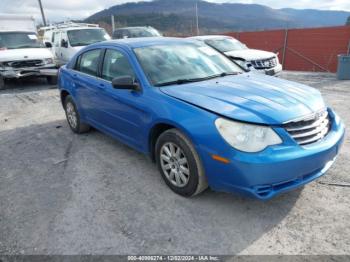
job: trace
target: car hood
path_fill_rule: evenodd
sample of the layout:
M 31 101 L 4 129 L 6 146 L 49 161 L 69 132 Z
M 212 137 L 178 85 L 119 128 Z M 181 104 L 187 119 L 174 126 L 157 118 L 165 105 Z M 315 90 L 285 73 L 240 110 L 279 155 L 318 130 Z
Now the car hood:
M 168 95 L 223 116 L 233 119 L 248 122 L 273 125 L 278 125 L 294 119 L 309 115 L 325 108 L 325 104 L 319 91 L 310 87 L 304 85 L 289 81 L 267 76 L 250 73 L 246 73 L 235 76 L 229 76 L 206 81 L 187 84 L 162 87 L 161 91 Z
M 84 46 L 77 46 L 71 48 L 76 52 L 77 52 L 86 47 L 86 45 Z
M 10 61 L 29 60 L 38 59 L 53 58 L 53 56 L 50 50 L 46 48 L 24 48 L 22 49 L 14 49 L 0 50 L 0 62 Z
M 247 61 L 258 60 L 268 59 L 276 56 L 276 54 L 271 52 L 261 50 L 251 49 L 243 49 L 245 50 L 240 50 L 225 52 L 225 55 L 231 57 L 235 58 L 239 58 L 243 59 Z

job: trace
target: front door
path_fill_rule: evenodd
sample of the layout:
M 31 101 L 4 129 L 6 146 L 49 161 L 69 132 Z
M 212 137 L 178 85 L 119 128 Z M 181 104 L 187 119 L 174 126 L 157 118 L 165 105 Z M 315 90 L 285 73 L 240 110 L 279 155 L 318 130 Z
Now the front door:
M 53 32 L 53 39 L 52 48 L 52 52 L 54 56 L 55 62 L 58 65 L 62 65 L 60 52 L 61 46 L 61 32 L 59 31 L 55 31 L 57 32 Z
M 99 95 L 94 97 L 94 103 L 100 111 L 100 113 L 98 121 L 109 131 L 122 138 L 126 142 L 140 148 L 142 137 L 142 125 L 149 114 L 148 114 L 144 104 L 145 102 L 141 91 L 116 89 L 112 86 L 111 82 L 114 78 L 124 76 L 130 76 L 137 82 L 137 78 L 135 72 L 129 60 L 128 55 L 121 50 L 115 49 L 106 49 L 101 70 L 101 79 Z
M 61 36 L 61 60 L 62 64 L 67 64 L 70 60 L 72 56 L 72 53 L 73 47 L 70 46 L 69 40 L 67 34 L 67 32 L 63 31 L 62 30 Z M 63 44 L 62 39 L 67 45 L 65 48 L 62 44 Z

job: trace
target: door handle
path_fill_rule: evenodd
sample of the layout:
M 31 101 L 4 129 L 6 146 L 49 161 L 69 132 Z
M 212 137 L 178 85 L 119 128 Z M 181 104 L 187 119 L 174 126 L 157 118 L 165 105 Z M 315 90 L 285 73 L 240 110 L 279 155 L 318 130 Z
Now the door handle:
M 75 73 L 72 75 L 73 81 L 72 80 L 72 85 L 74 88 L 78 85 L 76 85 L 76 81 L 80 80 L 78 79 L 78 75 Z

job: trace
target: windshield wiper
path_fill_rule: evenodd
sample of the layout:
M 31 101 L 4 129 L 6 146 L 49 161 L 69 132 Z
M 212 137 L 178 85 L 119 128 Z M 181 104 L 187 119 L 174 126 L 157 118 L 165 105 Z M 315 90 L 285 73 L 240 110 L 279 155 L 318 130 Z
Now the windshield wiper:
M 78 46 L 85 46 L 89 45 L 89 43 L 77 42 L 79 43 L 75 43 L 71 44 L 73 47 Z
M 237 75 L 240 73 L 236 72 L 224 72 L 220 74 L 220 77 L 223 77 L 233 75 Z
M 85 46 L 90 45 L 101 41 L 105 41 L 103 40 L 93 40 L 95 41 L 85 42 L 81 42 L 75 43 L 71 46 Z
M 11 48 L 8 49 L 14 49 L 29 48 L 41 48 L 41 46 L 37 46 L 27 45 L 21 45 L 23 46 L 18 46 Z
M 198 82 L 208 80 L 217 77 L 221 75 L 212 75 L 214 76 L 209 76 L 200 78 L 186 79 L 180 79 L 173 81 L 166 82 L 155 85 L 156 86 L 158 87 L 170 85 L 175 85 L 173 84 L 179 85 L 187 83 Z
M 219 77 L 223 77 L 231 75 L 236 75 L 239 73 L 235 72 L 222 72 L 224 73 L 209 76 L 200 78 L 186 79 L 179 79 L 172 81 L 157 84 L 154 86 L 158 87 L 172 85 L 179 85 L 187 83 L 198 82 L 207 80 Z
M 199 78 L 195 79 L 179 79 L 172 81 L 162 83 L 154 85 L 157 87 L 165 86 L 170 85 L 179 85 L 187 83 L 202 81 L 202 78 Z

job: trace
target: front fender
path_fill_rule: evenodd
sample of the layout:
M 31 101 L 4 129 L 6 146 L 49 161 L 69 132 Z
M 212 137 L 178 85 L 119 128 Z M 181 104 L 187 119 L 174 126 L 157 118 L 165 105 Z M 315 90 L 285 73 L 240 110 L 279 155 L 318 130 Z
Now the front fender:
M 147 150 L 151 155 L 153 151 L 153 145 L 151 140 L 153 128 L 158 125 L 166 125 L 171 126 L 179 130 L 189 138 L 201 158 L 201 148 L 205 147 L 210 141 L 213 133 L 218 134 L 214 123 L 218 116 L 213 113 L 183 101 L 169 96 L 165 94 L 161 93 L 162 98 L 158 101 L 164 101 L 164 103 L 158 103 L 154 109 L 158 118 L 153 119 L 153 120 L 148 127 L 147 137 L 148 145 Z

